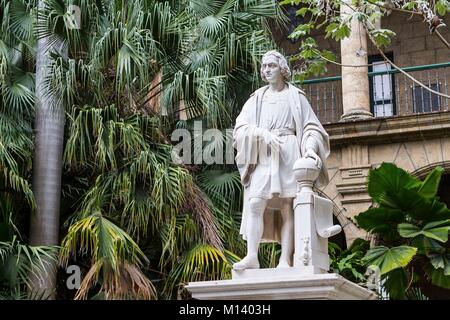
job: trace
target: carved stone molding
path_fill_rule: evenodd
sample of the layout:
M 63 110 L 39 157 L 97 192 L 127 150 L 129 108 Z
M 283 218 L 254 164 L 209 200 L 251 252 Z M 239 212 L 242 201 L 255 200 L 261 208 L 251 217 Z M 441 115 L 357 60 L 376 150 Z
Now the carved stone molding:
M 367 177 L 372 166 L 369 163 L 368 145 L 360 144 L 356 144 L 346 145 L 341 147 L 342 153 L 342 167 L 339 168 L 341 176 L 341 182 L 336 184 L 336 189 L 342 196 L 340 200 L 342 205 L 346 210 L 350 217 L 351 217 L 358 213 L 362 207 L 368 207 L 372 201 L 367 192 Z
M 329 135 L 332 148 L 340 146 L 347 146 L 355 144 L 363 144 L 368 145 L 379 144 L 383 144 L 395 142 L 410 141 L 416 139 L 427 139 L 435 137 L 439 137 L 450 136 L 450 111 L 443 111 L 424 114 L 416 114 L 383 118 L 376 118 L 335 123 L 329 124 L 325 124 L 324 127 Z
M 348 204 L 357 203 L 369 203 L 373 202 L 367 193 L 367 179 L 368 173 L 371 168 L 371 165 L 360 165 L 360 166 L 341 168 L 342 183 L 336 184 L 336 187 L 338 191 L 342 196 L 341 202 L 344 207 Z

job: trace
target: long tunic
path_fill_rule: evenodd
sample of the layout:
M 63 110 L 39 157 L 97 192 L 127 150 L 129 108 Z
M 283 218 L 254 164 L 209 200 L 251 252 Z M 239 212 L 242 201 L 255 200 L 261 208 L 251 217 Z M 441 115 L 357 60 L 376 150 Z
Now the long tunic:
M 266 199 L 270 199 L 276 196 L 283 198 L 291 198 L 295 197 L 296 189 L 297 184 L 293 172 L 293 166 L 296 160 L 300 158 L 300 148 L 295 133 L 295 124 L 293 116 L 290 109 L 288 97 L 288 89 L 278 93 L 272 93 L 267 90 L 263 96 L 259 123 L 259 127 L 270 131 L 278 136 L 280 140 L 280 146 L 279 151 L 275 150 L 269 146 L 263 145 L 266 142 L 259 140 L 259 151 L 257 165 L 250 179 L 249 188 L 249 198 L 256 197 Z

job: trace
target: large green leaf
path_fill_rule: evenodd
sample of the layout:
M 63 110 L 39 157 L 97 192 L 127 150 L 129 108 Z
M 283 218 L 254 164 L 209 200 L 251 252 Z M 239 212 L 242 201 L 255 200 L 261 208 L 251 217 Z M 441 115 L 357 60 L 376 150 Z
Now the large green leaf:
M 422 235 L 413 238 L 412 241 L 412 246 L 417 247 L 418 249 L 418 254 L 423 254 L 427 255 L 433 253 L 441 252 L 445 251 L 445 249 L 441 243 L 441 242 L 435 240 L 431 238 L 426 237 Z
M 445 170 L 441 167 L 439 166 L 434 168 L 432 172 L 430 172 L 422 183 L 418 191 L 423 196 L 427 198 L 432 198 L 436 196 L 438 190 L 441 177 L 441 176 L 444 171 Z
M 444 243 L 447 242 L 450 228 L 450 220 L 446 220 L 442 221 L 437 221 L 426 224 L 421 230 L 418 226 L 408 223 L 400 223 L 398 226 L 398 231 L 401 236 L 407 238 L 412 238 L 417 236 L 422 235 L 426 237 L 431 238 Z
M 443 169 L 437 166 L 426 178 L 423 182 L 415 178 L 405 171 L 392 164 L 384 163 L 378 168 L 370 171 L 368 182 L 368 191 L 370 196 L 383 208 L 397 209 L 402 211 L 414 219 L 419 220 L 425 220 L 426 222 L 439 220 L 450 219 L 450 212 L 444 203 L 440 202 L 435 196 Z
M 443 269 L 443 272 L 445 276 L 450 276 L 450 254 L 446 253 L 447 254 L 433 254 L 429 256 L 431 264 L 432 264 L 435 269 Z
M 402 268 L 398 268 L 389 272 L 384 283 L 384 288 L 389 294 L 389 299 L 403 299 L 405 295 L 405 290 L 408 284 L 408 279 L 406 271 Z
M 398 223 L 405 221 L 405 214 L 401 211 L 397 209 L 392 209 L 382 207 L 384 208 L 371 208 L 361 213 L 355 217 L 359 227 L 370 232 L 377 233 L 384 235 L 390 238 L 398 236 L 397 231 L 397 227 Z
M 426 214 L 424 220 L 429 221 L 436 221 L 441 220 L 450 219 L 450 211 L 445 203 L 440 201 L 437 197 L 431 200 L 430 210 Z M 418 212 L 413 212 L 412 215 L 415 214 L 418 218 Z
M 377 246 L 370 249 L 367 253 L 363 260 L 367 265 L 377 265 L 380 269 L 380 275 L 385 274 L 394 269 L 403 267 L 407 266 L 416 253 L 418 249 L 413 247 L 407 246 L 401 246 L 390 248 L 383 246 Z
M 438 269 L 434 269 L 429 272 L 432 284 L 443 288 L 450 289 L 450 275 L 445 275 L 444 269 L 440 268 Z
M 450 219 L 450 212 L 446 206 L 445 203 L 441 202 L 436 198 L 431 199 L 423 197 L 418 191 L 414 190 L 405 188 L 401 188 L 396 197 L 395 196 L 395 201 L 398 206 L 398 208 L 402 210 L 406 213 L 412 218 L 416 220 L 424 220 L 425 222 L 441 220 Z
M 412 176 L 404 170 L 398 167 L 391 163 L 382 163 L 380 167 L 370 171 L 368 179 L 368 192 L 371 197 L 378 203 L 383 201 L 382 197 L 388 194 L 394 195 L 398 193 L 402 187 L 407 187 L 405 188 L 416 186 L 421 182 Z

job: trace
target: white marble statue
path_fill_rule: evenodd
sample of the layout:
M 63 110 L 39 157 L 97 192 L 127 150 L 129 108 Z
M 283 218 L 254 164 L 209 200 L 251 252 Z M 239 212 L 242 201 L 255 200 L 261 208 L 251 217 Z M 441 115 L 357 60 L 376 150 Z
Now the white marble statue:
M 325 161 L 330 151 L 328 135 L 318 120 L 305 96 L 304 92 L 289 83 L 290 71 L 285 57 L 276 51 L 269 51 L 263 56 L 261 64 L 261 78 L 270 84 L 255 91 L 245 104 L 237 119 L 233 134 L 234 145 L 237 150 L 236 161 L 244 188 L 244 201 L 240 231 L 247 244 L 247 255 L 233 266 L 233 270 L 259 269 L 258 250 L 260 242 L 279 241 L 282 249 L 278 268 L 292 266 L 294 247 L 294 225 L 293 200 L 298 192 L 297 181 L 293 172 L 294 163 L 301 158 L 311 158 L 320 171 L 315 184 L 319 186 L 328 183 L 328 177 Z

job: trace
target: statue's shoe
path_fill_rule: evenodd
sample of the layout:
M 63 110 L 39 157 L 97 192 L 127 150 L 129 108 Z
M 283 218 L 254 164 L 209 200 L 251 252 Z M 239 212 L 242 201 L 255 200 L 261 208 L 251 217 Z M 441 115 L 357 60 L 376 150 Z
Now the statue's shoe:
M 255 269 L 259 269 L 260 265 L 257 257 L 256 258 L 244 257 L 241 261 L 234 264 L 233 267 L 234 270 Z

